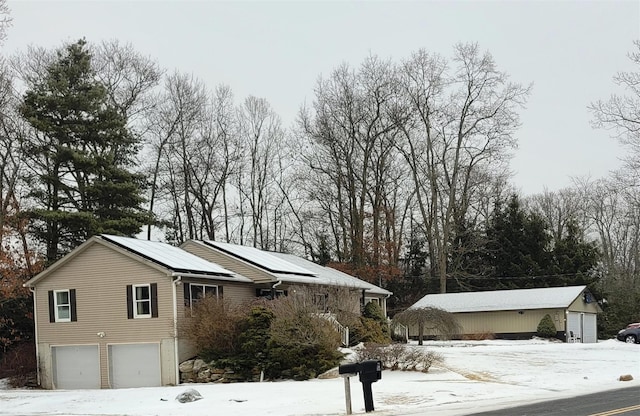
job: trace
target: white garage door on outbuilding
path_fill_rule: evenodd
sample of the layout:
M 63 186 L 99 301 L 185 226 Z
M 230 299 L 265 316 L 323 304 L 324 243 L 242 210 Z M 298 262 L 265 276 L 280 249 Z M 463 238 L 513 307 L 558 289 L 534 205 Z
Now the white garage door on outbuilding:
M 110 383 L 112 388 L 151 387 L 161 386 L 161 375 L 160 348 L 159 344 L 152 343 L 148 344 L 117 344 L 109 345 L 108 349 L 109 359 Z
M 55 388 L 60 389 L 97 389 L 101 388 L 100 377 L 99 350 L 97 345 L 80 345 L 76 346 L 51 346 L 53 369 L 53 380 Z
M 568 312 L 567 317 L 567 327 L 568 339 L 573 342 L 592 343 L 597 342 L 597 330 L 596 315 L 590 313 Z

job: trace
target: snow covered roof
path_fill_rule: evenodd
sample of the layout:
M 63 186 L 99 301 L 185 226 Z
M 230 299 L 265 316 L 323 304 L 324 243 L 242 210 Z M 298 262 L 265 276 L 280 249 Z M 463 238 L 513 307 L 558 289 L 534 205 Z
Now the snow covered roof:
M 241 259 L 258 267 L 273 273 L 282 274 L 291 274 L 314 277 L 316 273 L 273 255 L 274 253 L 268 252 L 252 247 L 245 246 L 227 243 L 218 242 L 210 240 L 205 240 L 204 243 L 228 254 Z
M 436 294 L 430 294 L 425 296 L 409 308 L 436 307 L 453 313 L 460 312 L 476 312 L 510 310 L 520 310 L 554 308 L 566 308 L 583 293 L 587 286 L 577 286 L 529 289 L 502 290 L 494 291 Z
M 311 283 L 337 286 L 350 287 L 360 289 L 372 294 L 390 295 L 391 292 L 360 279 L 332 268 L 319 265 L 303 258 L 290 254 L 270 252 L 270 254 L 288 262 L 292 263 L 314 272 L 317 277 L 312 279 L 306 279 L 294 276 L 280 276 L 283 281 L 294 283 Z
M 272 274 L 274 278 L 290 284 L 311 284 L 347 287 L 365 291 L 371 294 L 390 295 L 391 292 L 350 275 L 332 268 L 322 266 L 295 255 L 265 251 L 257 248 L 206 240 L 201 243 L 253 265 Z
M 224 276 L 234 276 L 234 273 L 216 264 L 201 258 L 177 247 L 172 246 L 166 243 L 155 241 L 141 240 L 133 238 L 102 234 L 101 238 L 160 265 L 176 272 Z

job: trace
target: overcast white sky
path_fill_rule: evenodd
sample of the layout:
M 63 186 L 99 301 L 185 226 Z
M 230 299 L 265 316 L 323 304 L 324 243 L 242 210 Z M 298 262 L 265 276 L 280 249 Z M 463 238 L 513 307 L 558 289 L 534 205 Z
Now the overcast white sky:
M 535 83 L 527 108 L 521 112 L 522 126 L 518 134 L 519 147 L 512 162 L 515 186 L 527 194 L 571 186 L 571 177 L 586 176 L 599 179 L 618 166 L 623 151 L 607 132 L 590 128 L 587 105 L 616 91 L 611 77 L 618 71 L 634 69 L 626 56 L 632 49 L 634 39 L 640 39 L 640 1 L 413 1 L 226 2 L 206 1 L 9 1 L 13 22 L 3 49 L 5 54 L 24 49 L 29 44 L 52 47 L 84 37 L 91 42 L 114 38 L 133 44 L 137 50 L 156 59 L 166 69 L 192 73 L 212 88 L 219 84 L 229 84 L 238 100 L 250 95 L 266 98 L 282 117 L 285 126 L 290 126 L 301 104 L 313 101 L 313 88 L 318 77 L 345 61 L 357 67 L 369 53 L 399 61 L 421 47 L 450 57 L 455 42 L 475 42 L 493 54 L 499 68 L 509 74 L 514 82 Z

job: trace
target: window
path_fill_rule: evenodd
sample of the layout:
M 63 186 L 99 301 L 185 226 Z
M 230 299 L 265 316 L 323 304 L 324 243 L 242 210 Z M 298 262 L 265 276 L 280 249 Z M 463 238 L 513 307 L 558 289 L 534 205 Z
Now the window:
M 151 300 L 150 285 L 133 286 L 133 291 L 134 299 L 133 297 L 134 307 L 134 318 L 151 317 Z
M 66 289 L 64 290 L 53 290 L 48 292 L 50 322 L 73 322 L 77 321 L 76 304 L 76 293 L 75 289 Z
M 213 297 L 218 298 L 218 287 L 213 285 L 196 284 L 192 283 L 190 285 L 190 302 L 192 306 L 196 302 L 201 299 Z
M 134 285 L 127 285 L 127 311 L 128 319 L 143 318 L 158 318 L 157 283 L 150 283 L 152 284 Z
M 257 297 L 266 298 L 270 300 L 273 299 L 273 290 L 271 289 L 257 289 L 256 291 L 256 295 Z M 287 296 L 287 291 L 283 290 L 275 290 L 275 298 L 278 298 L 283 296 Z
M 327 302 L 328 295 L 326 294 L 314 294 L 313 302 L 319 312 L 324 313 L 328 311 Z
M 373 302 L 381 306 L 379 298 L 365 298 L 365 305 L 371 302 Z
M 223 287 L 218 285 L 213 285 L 197 283 L 192 283 L 184 282 L 184 304 L 186 307 L 190 307 L 196 302 L 201 299 L 214 297 L 215 298 L 223 298 Z
M 70 311 L 70 299 L 68 289 L 63 291 L 54 291 L 55 295 L 55 322 L 71 322 Z

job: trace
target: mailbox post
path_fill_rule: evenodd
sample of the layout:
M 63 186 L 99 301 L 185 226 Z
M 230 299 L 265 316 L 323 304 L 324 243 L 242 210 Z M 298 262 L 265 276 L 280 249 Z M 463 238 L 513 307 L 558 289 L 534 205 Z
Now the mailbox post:
M 381 377 L 382 366 L 381 361 L 373 360 L 368 360 L 360 363 L 360 369 L 359 378 L 363 388 L 365 407 L 365 412 L 370 412 L 374 410 L 372 390 L 371 384 L 382 378 Z
M 351 363 L 339 366 L 339 374 L 343 377 L 344 381 L 345 394 L 346 410 L 347 415 L 351 415 L 352 413 L 351 391 L 350 388 L 350 377 L 358 374 L 359 370 L 359 363 Z
M 351 410 L 351 398 L 349 377 L 359 374 L 359 379 L 362 384 L 365 404 L 365 411 L 370 412 L 374 410 L 373 398 L 371 384 L 381 379 L 382 369 L 382 363 L 378 360 L 369 360 L 358 363 L 353 363 L 341 365 L 339 368 L 339 374 L 343 376 L 345 381 L 345 396 L 346 400 L 347 414 L 352 414 Z

